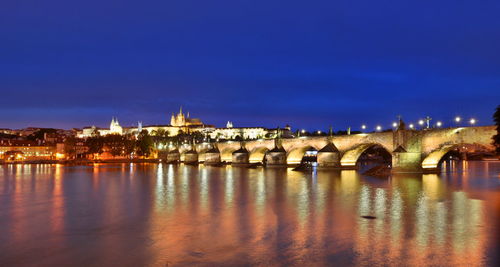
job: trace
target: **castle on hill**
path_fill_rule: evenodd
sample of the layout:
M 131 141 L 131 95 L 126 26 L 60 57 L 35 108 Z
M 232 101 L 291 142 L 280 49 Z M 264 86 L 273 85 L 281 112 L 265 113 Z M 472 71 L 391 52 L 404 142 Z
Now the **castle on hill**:
M 190 115 L 188 111 L 187 116 L 184 115 L 182 111 L 182 107 L 181 107 L 178 114 L 176 115 L 172 114 L 170 122 L 170 126 L 181 127 L 204 126 L 200 119 L 196 118 L 190 118 Z
M 172 113 L 169 125 L 151 125 L 143 126 L 141 121 L 136 127 L 122 127 L 119 123 L 117 118 L 113 116 L 109 128 L 99 128 L 95 126 L 86 127 L 76 133 L 78 138 L 87 138 L 97 134 L 103 136 L 111 134 L 117 134 L 122 135 L 129 134 L 136 135 L 145 129 L 150 134 L 154 134 L 160 131 L 164 131 L 168 133 L 169 136 L 175 136 L 182 132 L 199 132 L 213 139 L 233 139 L 240 137 L 247 139 L 272 138 L 276 135 L 278 129 L 272 129 L 261 127 L 233 127 L 233 123 L 229 121 L 226 125 L 226 127 L 218 128 L 212 125 L 204 124 L 199 118 L 191 118 L 189 112 L 184 114 L 181 107 L 177 114 Z M 290 133 L 290 128 L 286 126 L 283 130 Z

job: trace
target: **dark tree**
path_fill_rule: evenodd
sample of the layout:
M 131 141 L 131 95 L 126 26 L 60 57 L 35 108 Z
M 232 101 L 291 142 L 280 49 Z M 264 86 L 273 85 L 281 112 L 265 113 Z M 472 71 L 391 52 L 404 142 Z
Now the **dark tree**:
M 17 135 L 2 133 L 0 133 L 0 139 L 13 139 L 18 137 Z
M 57 130 L 52 128 L 43 128 L 38 130 L 32 134 L 28 136 L 27 137 L 28 140 L 36 141 L 37 140 L 43 140 L 46 133 L 48 134 L 52 134 L 57 132 Z
M 151 137 L 153 141 L 154 145 L 154 147 L 158 147 L 160 144 L 163 145 L 167 144 L 170 140 L 169 132 L 161 128 L 157 130 L 153 130 L 151 133 Z
M 196 143 L 200 143 L 204 141 L 205 137 L 203 133 L 199 132 L 193 132 L 191 135 L 191 139 L 194 139 Z
M 72 136 L 68 137 L 64 140 L 64 151 L 68 158 L 74 158 L 76 155 L 76 147 L 75 149 L 76 143 L 76 138 Z
M 126 135 L 124 139 L 124 152 L 127 156 L 131 156 L 133 152 L 135 152 L 137 146 L 136 142 L 137 142 L 134 135 Z
M 137 151 L 140 156 L 148 157 L 151 153 L 153 149 L 153 140 L 149 134 L 147 130 L 144 130 L 138 135 L 137 140 Z
M 121 135 L 117 134 L 111 134 L 104 137 L 104 144 L 108 147 L 111 154 L 111 155 L 115 156 L 119 156 L 124 154 L 125 150 L 125 137 Z
M 500 105 L 498 106 L 497 106 L 496 110 L 493 116 L 493 120 L 494 120 L 496 126 L 497 134 L 493 136 L 493 145 L 495 146 L 497 155 L 500 155 Z
M 103 137 L 96 135 L 98 136 L 93 136 L 89 138 L 88 137 L 86 141 L 86 145 L 88 148 L 88 153 L 91 154 L 101 154 L 103 151 L 104 142 Z

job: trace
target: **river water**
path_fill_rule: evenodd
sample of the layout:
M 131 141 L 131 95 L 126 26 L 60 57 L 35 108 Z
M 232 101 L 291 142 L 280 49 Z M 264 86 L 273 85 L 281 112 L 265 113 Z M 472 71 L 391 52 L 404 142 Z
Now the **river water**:
M 0 165 L 0 266 L 266 266 L 500 266 L 500 162 L 457 162 L 441 175 L 398 175 L 385 179 L 363 176 L 355 171 L 318 171 L 306 173 L 283 169 L 190 166 L 158 164 L 136 164 L 77 166 L 49 165 Z

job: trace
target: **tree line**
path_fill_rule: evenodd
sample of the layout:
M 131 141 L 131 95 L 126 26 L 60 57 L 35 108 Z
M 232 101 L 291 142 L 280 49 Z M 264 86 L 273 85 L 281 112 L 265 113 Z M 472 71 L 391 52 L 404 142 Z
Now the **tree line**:
M 186 133 L 181 131 L 175 136 L 170 136 L 168 131 L 161 129 L 149 133 L 146 129 L 137 134 L 127 134 L 123 135 L 115 134 L 111 134 L 102 136 L 96 131 L 89 137 L 83 140 L 72 137 L 65 138 L 64 146 L 65 152 L 70 158 L 74 158 L 77 152 L 76 148 L 80 145 L 87 147 L 86 155 L 101 154 L 108 151 L 113 157 L 123 156 L 132 158 L 133 156 L 148 157 L 154 152 L 160 150 L 166 150 L 171 145 L 176 146 L 188 143 L 199 143 L 205 141 L 209 141 L 206 136 L 198 132 Z

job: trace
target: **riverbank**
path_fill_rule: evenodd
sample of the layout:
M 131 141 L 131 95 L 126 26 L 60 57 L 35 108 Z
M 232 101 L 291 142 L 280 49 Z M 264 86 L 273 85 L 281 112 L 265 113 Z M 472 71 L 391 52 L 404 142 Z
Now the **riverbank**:
M 108 160 L 45 160 L 11 161 L 0 161 L 0 164 L 6 165 L 13 164 L 54 164 L 75 165 L 84 165 L 100 163 L 158 163 L 162 161 L 159 159 L 110 159 Z

